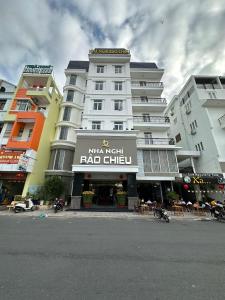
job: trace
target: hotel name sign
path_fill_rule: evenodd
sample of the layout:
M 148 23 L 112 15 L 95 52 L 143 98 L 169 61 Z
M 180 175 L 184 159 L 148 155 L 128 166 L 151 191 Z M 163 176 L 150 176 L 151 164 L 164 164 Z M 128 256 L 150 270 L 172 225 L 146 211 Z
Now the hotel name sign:
M 53 66 L 49 65 L 26 65 L 24 68 L 23 73 L 41 74 L 51 74 L 53 70 Z
M 77 165 L 137 165 L 136 140 L 130 137 L 129 138 L 115 137 L 107 138 L 93 137 L 82 137 L 77 136 L 77 146 L 75 154 L 75 158 L 74 163 Z
M 123 49 L 124 48 L 118 49 L 114 48 L 116 49 L 111 48 L 113 49 L 107 49 L 109 48 L 106 49 L 96 48 L 92 50 L 90 50 L 90 54 L 119 54 L 117 55 L 125 54 L 125 55 L 129 54 L 129 50 Z

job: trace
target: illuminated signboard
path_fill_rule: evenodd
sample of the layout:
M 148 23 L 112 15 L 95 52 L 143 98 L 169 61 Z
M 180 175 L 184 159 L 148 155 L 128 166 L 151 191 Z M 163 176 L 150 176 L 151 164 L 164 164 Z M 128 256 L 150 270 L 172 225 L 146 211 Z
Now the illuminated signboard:
M 223 174 L 217 173 L 193 173 L 191 174 L 187 174 L 183 177 L 183 181 L 188 184 L 188 183 L 195 184 L 212 184 L 210 183 L 219 184 L 224 183 L 224 181 Z
M 110 49 L 106 49 L 96 48 L 92 50 L 90 50 L 91 55 L 92 54 L 116 54 L 120 55 L 123 54 L 127 54 L 125 55 L 129 54 L 129 50 L 123 49 L 124 48 L 118 49 L 114 48 Z
M 41 74 L 51 74 L 53 70 L 53 66 L 49 65 L 26 65 L 24 68 L 23 73 Z

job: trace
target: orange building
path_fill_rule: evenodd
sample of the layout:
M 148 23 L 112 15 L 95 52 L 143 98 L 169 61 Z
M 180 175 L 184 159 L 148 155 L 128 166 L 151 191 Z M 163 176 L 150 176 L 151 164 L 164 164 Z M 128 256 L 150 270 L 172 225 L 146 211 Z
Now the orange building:
M 10 195 L 21 194 L 25 197 L 27 193 L 34 193 L 43 184 L 45 175 L 44 173 L 47 168 L 50 154 L 50 144 L 54 137 L 55 131 L 55 125 L 58 119 L 59 110 L 62 97 L 56 85 L 52 76 L 52 66 L 26 65 L 20 79 L 15 93 L 10 106 L 4 120 L 3 133 L 3 138 L 1 142 L 0 157 L 0 179 L 2 183 L 2 190 L 3 194 L 12 194 Z

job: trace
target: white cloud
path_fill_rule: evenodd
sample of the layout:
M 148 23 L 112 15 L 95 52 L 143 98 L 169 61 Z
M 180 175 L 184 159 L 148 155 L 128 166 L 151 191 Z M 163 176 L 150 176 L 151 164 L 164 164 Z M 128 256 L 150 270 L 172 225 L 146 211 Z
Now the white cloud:
M 149 61 L 156 62 L 160 68 L 165 68 L 164 82 L 165 88 L 164 95 L 170 99 L 173 94 L 178 92 L 191 74 L 224 74 L 223 62 L 225 58 L 225 42 L 224 38 L 225 14 L 224 0 L 192 0 L 188 1 L 180 0 L 150 0 L 116 0 L 112 1 L 98 0 L 69 0 L 65 1 L 57 0 L 22 0 L 18 1 L 8 0 L 1 3 L 0 18 L 1 25 L 0 38 L 0 77 L 16 83 L 25 63 L 43 64 L 48 63 L 54 65 L 56 79 L 61 90 L 65 80 L 64 70 L 70 60 L 88 59 L 88 49 L 95 47 L 125 47 L 130 48 L 133 61 Z

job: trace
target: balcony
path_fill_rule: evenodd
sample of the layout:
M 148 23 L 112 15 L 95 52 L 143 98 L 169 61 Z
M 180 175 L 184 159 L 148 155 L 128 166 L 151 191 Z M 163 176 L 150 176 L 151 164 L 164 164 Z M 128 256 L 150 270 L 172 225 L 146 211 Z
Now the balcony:
M 132 95 L 138 95 L 142 94 L 145 95 L 149 95 L 153 96 L 158 97 L 160 96 L 163 90 L 163 86 L 164 87 L 162 82 L 158 82 L 140 81 L 132 81 L 131 84 Z
M 141 147 L 141 149 L 144 145 L 144 148 L 147 148 L 155 146 L 166 146 L 168 147 L 170 145 L 174 146 L 175 144 L 175 140 L 172 138 L 137 138 L 137 147 Z
M 52 94 L 52 90 L 46 87 L 29 87 L 27 90 L 26 95 L 31 97 L 32 100 L 35 104 L 39 106 L 43 106 L 47 105 L 51 103 Z
M 225 113 L 223 116 L 218 119 L 220 126 L 222 129 L 225 129 Z
M 146 116 L 134 116 L 133 118 L 134 128 L 137 129 L 146 130 L 144 129 L 159 130 L 157 131 L 167 130 L 170 126 L 170 121 L 169 117 L 159 116 L 150 116 L 144 115 Z
M 164 98 L 158 98 L 140 97 L 133 97 L 132 100 L 132 105 L 133 111 L 141 112 L 150 111 L 156 111 L 163 112 L 167 105 L 166 99 Z

